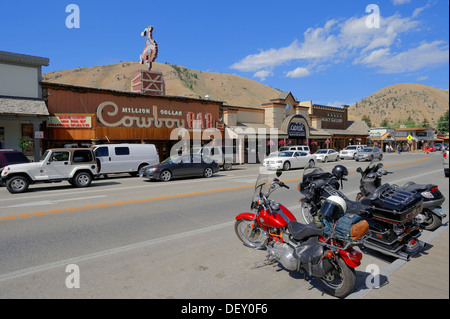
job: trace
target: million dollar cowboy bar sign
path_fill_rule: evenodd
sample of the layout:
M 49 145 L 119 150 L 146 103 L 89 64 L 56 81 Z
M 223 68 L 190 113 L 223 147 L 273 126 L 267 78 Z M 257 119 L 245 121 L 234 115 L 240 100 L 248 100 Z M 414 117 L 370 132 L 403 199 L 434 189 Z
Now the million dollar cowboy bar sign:
M 210 129 L 218 126 L 219 110 L 223 103 L 218 101 L 172 96 L 160 95 L 156 96 L 133 92 L 83 87 L 50 83 L 43 83 L 43 88 L 47 93 L 47 103 L 50 116 L 56 117 L 60 119 L 84 117 L 87 123 L 91 123 L 90 127 L 75 127 L 49 124 L 45 133 L 49 146 L 70 143 L 76 140 L 79 144 L 80 141 L 89 142 L 95 139 L 100 143 L 109 141 L 139 143 L 156 143 L 170 140 L 172 130 L 185 128 L 189 131 L 200 129 Z
M 213 114 L 209 112 L 198 112 L 164 109 L 160 109 L 156 104 L 149 108 L 143 108 L 120 106 L 111 101 L 101 103 L 98 107 L 96 113 L 98 121 L 107 127 L 118 127 L 159 128 L 163 127 L 169 129 L 175 128 L 198 129 L 206 129 L 214 127 L 214 123 Z

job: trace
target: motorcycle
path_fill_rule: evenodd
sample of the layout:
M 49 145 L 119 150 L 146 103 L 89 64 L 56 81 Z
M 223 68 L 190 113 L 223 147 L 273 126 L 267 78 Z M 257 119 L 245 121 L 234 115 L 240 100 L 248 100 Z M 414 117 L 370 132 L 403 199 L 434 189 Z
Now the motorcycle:
M 336 165 L 331 174 L 318 171 L 307 172 L 308 168 L 304 170 L 303 178 L 298 187 L 299 191 L 304 197 L 299 201 L 307 223 L 315 222 L 317 226 L 324 228 L 324 217 L 321 211 L 324 201 L 331 196 L 337 196 L 344 199 L 347 209 L 347 213 L 357 214 L 368 222 L 371 236 L 365 238 L 362 242 L 363 246 L 380 252 L 384 254 L 407 260 L 412 256 L 418 253 L 427 244 L 417 239 L 422 232 L 415 218 L 421 213 L 423 201 L 420 195 L 408 192 L 400 189 L 394 185 L 385 184 L 378 187 L 368 196 L 364 197 L 359 201 L 353 201 L 347 198 L 339 189 L 339 180 L 341 186 L 348 172 L 344 166 Z M 340 216 L 328 216 L 326 221 L 331 222 Z
M 447 216 L 445 211 L 442 207 L 442 204 L 445 200 L 445 198 L 439 190 L 438 186 L 434 184 L 417 184 L 411 181 L 398 189 L 418 194 L 423 198 L 423 210 L 415 217 L 422 229 L 433 231 L 440 227 L 442 224 L 442 219 Z M 364 170 L 358 167 L 357 172 L 361 173 L 360 188 L 360 192 L 357 194 L 356 199 L 358 201 L 374 192 L 377 188 L 381 186 L 381 182 L 382 176 L 394 173 L 386 170 L 379 170 L 384 166 L 381 163 L 371 166 L 370 165 Z
M 354 249 L 354 245 L 358 244 L 360 239 L 369 235 L 363 233 L 357 238 L 347 240 L 334 235 L 326 236 L 321 229 L 312 224 L 300 224 L 295 217 L 285 206 L 270 199 L 269 196 L 276 190 L 289 187 L 278 179 L 281 175 L 281 171 L 277 171 L 276 175 L 262 168 L 255 185 L 251 208 L 254 212 L 245 212 L 236 216 L 235 231 L 237 236 L 245 246 L 256 249 L 267 249 L 267 257 L 260 264 L 269 261 L 279 262 L 286 270 L 293 271 L 306 272 L 317 280 L 320 286 L 328 293 L 339 298 L 343 298 L 353 292 L 356 286 L 356 273 L 354 269 L 361 264 L 362 253 Z

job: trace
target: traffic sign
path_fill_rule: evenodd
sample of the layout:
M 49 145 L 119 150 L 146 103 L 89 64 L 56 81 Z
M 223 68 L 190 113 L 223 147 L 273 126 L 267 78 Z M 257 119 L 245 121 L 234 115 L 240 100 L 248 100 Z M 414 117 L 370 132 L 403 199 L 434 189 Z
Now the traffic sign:
M 414 138 L 410 135 L 407 136 L 408 141 L 410 141 Z

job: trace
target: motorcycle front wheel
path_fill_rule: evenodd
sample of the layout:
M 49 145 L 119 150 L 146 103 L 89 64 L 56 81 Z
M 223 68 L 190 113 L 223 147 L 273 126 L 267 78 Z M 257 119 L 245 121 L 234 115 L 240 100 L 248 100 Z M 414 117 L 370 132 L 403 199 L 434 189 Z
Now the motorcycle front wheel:
M 256 249 L 261 249 L 265 248 L 267 240 L 267 236 L 263 230 L 256 224 L 252 228 L 253 221 L 244 219 L 236 220 L 235 227 L 235 231 L 238 238 L 242 241 L 245 246 Z
M 334 263 L 333 261 L 334 269 L 327 274 L 323 277 L 315 277 L 321 287 L 328 293 L 338 298 L 344 298 L 350 294 L 355 290 L 356 286 L 356 274 L 355 270 L 347 265 L 342 258 L 338 258 Z
M 311 212 L 311 208 L 310 204 L 306 203 L 302 203 L 301 205 L 301 209 L 302 217 L 306 224 L 309 224 L 314 222 L 314 217 Z

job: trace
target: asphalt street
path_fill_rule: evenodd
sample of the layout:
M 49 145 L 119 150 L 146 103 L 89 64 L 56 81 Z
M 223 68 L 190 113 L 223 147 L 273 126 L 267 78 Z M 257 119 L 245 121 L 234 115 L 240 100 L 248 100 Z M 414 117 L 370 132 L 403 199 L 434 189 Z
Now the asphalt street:
M 95 180 L 89 188 L 77 189 L 64 182 L 57 184 L 31 185 L 28 193 L 11 195 L 4 187 L 0 187 L 0 298 L 116 298 L 239 299 L 271 298 L 298 299 L 334 299 L 322 291 L 314 281 L 306 280 L 302 274 L 286 271 L 276 263 L 253 269 L 265 256 L 265 251 L 257 251 L 244 247 L 234 233 L 234 217 L 241 212 L 248 211 L 260 164 L 235 166 L 232 171 L 222 171 L 208 179 L 200 178 L 177 180 L 166 182 L 151 182 L 138 177 L 119 175 Z M 371 271 L 375 265 L 380 272 L 382 286 L 377 292 L 389 291 L 391 283 L 390 277 L 400 274 L 405 267 L 411 267 L 435 253 L 437 248 L 444 250 L 437 252 L 444 257 L 428 265 L 431 273 L 435 267 L 448 269 L 448 216 L 442 227 L 433 233 L 424 231 L 421 239 L 430 243 L 426 251 L 405 263 L 374 252 L 365 252 L 362 265 L 357 268 L 357 290 L 350 298 L 383 298 L 383 294 L 373 294 L 370 285 Z M 384 177 L 383 181 L 401 185 L 411 180 L 421 183 L 436 183 L 447 198 L 449 193 L 448 178 L 444 177 L 441 153 L 405 153 L 401 154 L 386 154 L 382 162 L 393 174 Z M 297 169 L 282 173 L 282 178 L 290 188 L 273 194 L 272 198 L 288 207 L 298 219 L 302 221 L 298 202 L 300 197 L 297 187 L 304 170 Z M 343 192 L 351 199 L 358 193 L 359 175 L 355 171 L 358 166 L 365 167 L 369 163 L 358 163 L 352 160 L 339 161 L 350 170 L 349 180 L 344 184 Z M 435 283 L 436 298 L 449 298 L 448 270 Z M 395 289 L 407 293 L 412 288 L 401 281 L 395 281 Z M 318 166 L 330 171 L 336 163 L 319 163 Z M 418 276 L 429 269 L 419 268 L 416 272 Z M 448 198 L 444 204 L 444 210 L 449 211 Z M 447 241 L 442 249 L 441 240 Z M 79 288 L 72 286 L 79 282 Z

